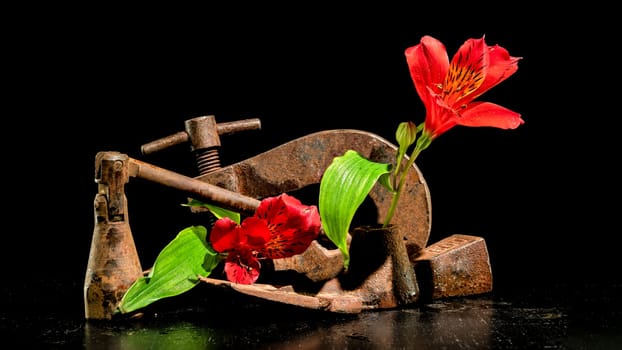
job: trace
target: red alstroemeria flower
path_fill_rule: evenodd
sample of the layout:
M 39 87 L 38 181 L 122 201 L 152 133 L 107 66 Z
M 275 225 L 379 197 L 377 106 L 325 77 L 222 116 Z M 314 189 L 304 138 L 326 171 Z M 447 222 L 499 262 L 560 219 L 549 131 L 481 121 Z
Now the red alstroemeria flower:
M 479 39 L 467 39 L 450 62 L 444 45 L 434 37 L 424 36 L 418 45 L 406 49 L 405 53 L 411 76 L 417 91 L 426 108 L 426 116 L 423 135 L 431 141 L 456 125 L 471 126 L 471 127 L 486 126 L 504 129 L 513 129 L 524 123 L 519 114 L 501 106 L 488 102 L 474 102 L 475 99 L 516 72 L 518 68 L 518 62 L 522 57 L 511 57 L 507 50 L 497 45 L 488 47 L 483 37 Z
M 270 231 L 265 228 L 265 226 L 259 225 L 252 230 L 252 224 L 255 220 L 252 216 L 239 225 L 228 217 L 224 217 L 216 221 L 211 231 L 210 238 L 214 250 L 221 253 L 227 253 L 224 270 L 227 276 L 228 280 L 238 283 L 249 284 L 253 283 L 258 279 L 260 265 L 256 251 L 261 248 L 270 239 Z
M 275 197 L 269 197 L 261 201 L 254 215 L 243 220 L 241 225 L 237 225 L 234 221 L 228 218 L 223 218 L 216 221 L 210 235 L 210 239 L 213 249 L 221 253 L 228 253 L 225 264 L 225 271 L 228 280 L 236 283 L 247 284 L 253 283 L 258 279 L 260 266 L 259 259 L 264 258 L 272 259 L 288 257 L 303 253 L 318 235 L 320 230 L 320 219 L 317 207 L 304 205 L 296 198 L 284 193 Z
M 252 284 L 258 279 L 261 265 L 253 251 L 233 251 L 227 256 L 227 260 L 225 262 L 224 270 L 229 281 L 242 284 Z
M 280 196 L 265 199 L 260 204 L 255 214 L 255 218 L 266 223 L 271 235 L 269 240 L 260 251 L 262 255 L 270 259 L 284 258 L 303 253 L 318 235 L 320 230 L 320 218 L 317 207 L 304 205 L 296 198 L 282 193 Z

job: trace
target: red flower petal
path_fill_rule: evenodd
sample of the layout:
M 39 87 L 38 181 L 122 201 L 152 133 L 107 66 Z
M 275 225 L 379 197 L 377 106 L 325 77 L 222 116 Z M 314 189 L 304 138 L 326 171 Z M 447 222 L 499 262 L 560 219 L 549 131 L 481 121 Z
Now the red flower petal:
M 271 236 L 271 232 L 266 221 L 266 220 L 255 217 L 249 217 L 242 221 L 240 232 L 240 244 L 244 249 L 255 250 L 259 249 L 265 245 L 269 240 Z
M 485 92 L 481 87 L 488 73 L 489 61 L 488 49 L 483 38 L 479 39 L 470 39 L 464 42 L 452 59 L 450 65 L 449 70 L 443 82 L 442 97 L 446 105 L 456 109 L 463 105 L 468 103 L 478 96 Z
M 497 45 L 488 47 L 483 38 L 466 40 L 449 63 L 446 50 L 442 43 L 432 37 L 424 36 L 419 44 L 404 50 L 412 79 L 426 109 L 425 129 L 424 134 L 433 139 L 444 133 L 456 125 L 471 126 L 488 126 L 506 129 L 514 128 L 524 123 L 519 114 L 491 103 L 476 102 L 472 101 L 516 72 L 520 58 L 510 56 L 507 50 Z
M 210 239 L 215 250 L 219 252 L 229 252 L 225 264 L 225 271 L 228 280 L 236 283 L 247 284 L 255 283 L 259 276 L 260 264 L 257 256 L 273 259 L 292 256 L 304 252 L 320 232 L 320 217 L 316 206 L 305 206 L 297 199 L 284 193 L 278 196 L 266 198 L 262 200 L 254 216 L 244 219 L 239 226 L 232 219 L 225 218 L 218 220 L 211 231 Z
M 252 284 L 258 279 L 260 272 L 260 262 L 249 252 L 242 252 L 229 255 L 225 263 L 224 270 L 229 281 L 241 284 Z
M 449 60 L 447 52 L 444 45 L 435 38 L 428 36 L 423 36 L 419 44 L 411 47 L 405 50 L 405 53 L 409 70 L 417 92 L 426 107 L 433 104 L 433 94 L 437 94 L 441 92 L 441 86 L 446 76 L 449 69 Z
M 236 222 L 227 217 L 225 217 L 216 221 L 210 233 L 210 242 L 212 243 L 212 247 L 218 252 L 225 252 L 235 250 L 239 245 L 239 241 L 238 226 Z
M 504 129 L 513 129 L 524 123 L 520 116 L 520 114 L 495 104 L 486 102 L 476 102 L 469 105 L 469 108 L 463 112 L 462 117 L 458 119 L 458 124 L 465 126 L 477 127 L 482 126 L 494 127 Z
M 519 57 L 512 57 L 505 48 L 496 45 L 488 48 L 489 52 L 489 64 L 485 81 L 480 88 L 478 95 L 480 95 L 506 79 L 518 70 L 518 61 L 523 58 Z
M 320 229 L 320 219 L 317 207 L 304 205 L 296 198 L 286 194 L 282 194 L 267 201 L 265 206 L 258 210 L 258 215 L 263 215 L 266 219 L 272 235 L 270 239 L 260 253 L 264 256 L 272 259 L 292 256 L 304 252 L 319 233 Z

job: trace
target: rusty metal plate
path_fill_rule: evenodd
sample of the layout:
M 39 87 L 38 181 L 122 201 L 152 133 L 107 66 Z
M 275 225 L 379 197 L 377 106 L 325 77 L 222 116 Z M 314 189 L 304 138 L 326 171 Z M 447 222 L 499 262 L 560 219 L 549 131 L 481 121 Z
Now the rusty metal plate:
M 314 184 L 319 184 L 325 170 L 336 156 L 340 156 L 351 149 L 373 161 L 393 164 L 397 147 L 379 136 L 369 132 L 350 129 L 338 129 L 322 131 L 301 137 L 253 157 L 197 177 L 200 180 L 251 197 L 260 199 L 266 197 L 299 190 Z M 426 245 L 429 238 L 431 227 L 431 205 L 429 189 L 419 169 L 414 163 L 407 175 L 406 184 L 396 211 L 400 214 L 394 216 L 392 223 L 398 226 L 403 234 L 409 254 L 413 255 Z M 378 183 L 369 195 L 376 207 L 378 223 L 384 218 L 390 206 L 391 194 Z

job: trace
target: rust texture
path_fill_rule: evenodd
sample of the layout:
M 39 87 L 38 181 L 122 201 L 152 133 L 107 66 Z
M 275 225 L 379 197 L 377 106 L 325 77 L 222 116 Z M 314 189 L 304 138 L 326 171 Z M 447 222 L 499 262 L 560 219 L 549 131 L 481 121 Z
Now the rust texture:
M 225 208 L 247 213 L 253 213 L 259 204 L 259 200 L 218 186 L 159 167 L 152 164 L 135 159 L 130 158 L 131 165 L 131 176 L 148 180 L 162 185 L 180 190 L 198 199 L 212 202 Z
M 337 129 L 318 132 L 296 139 L 253 157 L 225 167 L 217 171 L 196 177 L 200 180 L 251 197 L 259 199 L 285 192 L 295 191 L 320 182 L 325 169 L 329 166 L 334 157 L 343 155 L 346 151 L 352 149 L 373 161 L 389 163 L 394 163 L 396 147 L 384 139 L 369 132 L 347 129 Z M 395 215 L 392 224 L 399 226 L 404 235 L 406 244 L 409 251 L 425 247 L 429 237 L 431 225 L 431 205 L 429 192 L 426 182 L 414 163 L 407 175 L 405 187 L 397 210 L 404 215 Z M 378 183 L 369 194 L 377 209 L 377 223 L 386 216 L 391 202 L 390 193 Z
M 393 234 L 369 234 L 359 231 L 352 240 L 350 269 L 344 274 L 341 253 L 337 250 L 328 250 L 315 242 L 305 253 L 291 258 L 274 260 L 275 271 L 291 270 L 303 274 L 314 283 L 311 288 L 316 290 L 315 301 L 310 302 L 312 290 L 304 290 L 304 286 L 293 285 L 287 289 L 271 289 L 268 297 L 265 285 L 247 286 L 230 285 L 233 289 L 254 296 L 301 306 L 309 305 L 329 311 L 350 313 L 368 309 L 391 308 L 415 302 L 419 295 L 415 272 L 409 257 L 427 243 L 430 231 L 431 213 L 429 193 L 427 185 L 417 167 L 413 165 L 407 176 L 405 192 L 397 209 L 410 215 L 395 216 L 392 227 L 399 227 L 400 231 Z M 201 175 L 197 179 L 258 199 L 300 189 L 320 183 L 322 175 L 333 159 L 351 149 L 376 162 L 394 163 L 396 147 L 377 135 L 359 130 L 340 129 L 319 132 L 296 139 L 256 156 L 207 174 Z M 380 224 L 390 205 L 391 197 L 387 190 L 377 184 L 369 195 L 376 208 L 376 219 L 369 224 Z M 221 281 L 217 285 L 229 285 Z
M 367 230 L 379 227 L 390 206 L 391 194 L 378 183 L 369 194 L 374 207 L 374 215 L 367 216 L 368 225 L 353 228 L 348 238 L 351 259 L 349 268 L 345 270 L 340 250 L 321 245 L 319 238 L 302 254 L 288 258 L 272 260 L 262 268 L 262 277 L 270 282 L 242 285 L 215 278 L 200 278 L 207 284 L 217 288 L 225 288 L 259 298 L 302 307 L 341 313 L 356 313 L 366 310 L 394 308 L 426 300 L 485 293 L 492 290 L 492 277 L 488 252 L 483 238 L 466 235 L 453 235 L 427 247 L 431 226 L 431 203 L 428 187 L 418 168 L 414 164 L 408 172 L 403 193 L 397 209 L 401 215 L 396 215 L 385 233 Z M 95 227 L 85 282 L 85 315 L 93 319 L 110 319 L 125 291 L 142 273 L 129 225 L 124 187 L 130 178 L 137 177 L 183 191 L 192 197 L 243 213 L 252 214 L 263 198 L 304 189 L 320 183 L 322 175 L 334 158 L 352 149 L 374 162 L 393 163 L 397 147 L 375 134 L 359 130 L 343 129 L 322 131 L 299 138 L 232 165 L 221 167 L 215 150 L 220 146 L 219 135 L 260 128 L 259 120 L 253 119 L 237 122 L 216 124 L 213 115 L 186 120 L 185 130 L 144 145 L 141 149 L 145 155 L 190 140 L 192 152 L 204 152 L 207 164 L 197 177 L 188 177 L 127 156 L 117 152 L 99 152 L 96 157 L 96 181 L 99 185 L 95 201 Z M 203 159 L 197 158 L 200 171 Z
M 330 250 L 324 247 L 316 240 L 311 243 L 305 252 L 288 258 L 274 259 L 273 263 L 275 271 L 286 271 L 290 270 L 303 274 L 313 282 L 324 281 L 335 277 L 343 270 L 343 257 L 341 251 L 334 249 Z
M 134 281 L 142 275 L 142 270 L 129 223 L 124 187 L 128 180 L 129 157 L 117 153 L 101 152 L 96 155 L 96 181 L 98 185 L 98 192 L 95 197 L 94 204 L 95 224 L 92 239 L 84 285 L 84 295 L 85 315 L 86 319 L 111 319 L 117 306 L 124 294 Z
M 493 282 L 490 261 L 487 248 L 483 238 L 469 235 L 455 234 L 427 247 L 423 252 L 414 262 L 415 269 L 420 280 L 420 285 L 426 287 L 425 294 L 430 298 L 435 299 L 480 294 L 492 291 Z
M 209 115 L 190 119 L 185 122 L 185 130 L 170 135 L 145 144 L 141 146 L 141 154 L 146 155 L 151 154 L 182 143 L 191 142 L 191 149 L 194 150 L 213 147 L 214 146 L 220 146 L 219 135 L 233 134 L 241 131 L 261 129 L 261 123 L 259 119 L 255 118 L 216 124 L 214 115 Z
M 315 309 L 338 313 L 357 313 L 369 310 L 391 309 L 415 303 L 452 297 L 482 294 L 492 291 L 492 277 L 487 249 L 483 238 L 469 235 L 453 235 L 425 248 L 420 250 L 420 254 L 414 262 L 400 261 L 399 257 L 405 257 L 403 248 L 392 249 L 399 246 L 396 241 L 382 236 L 354 230 L 351 247 L 351 268 L 345 273 L 342 268 L 336 275 L 325 280 L 315 280 L 313 284 L 304 283 L 300 284 L 290 280 L 291 284 L 271 284 L 257 283 L 250 285 L 242 285 L 215 278 L 201 278 L 208 285 L 227 288 L 250 296 L 300 307 Z M 287 258 L 282 260 L 293 259 L 288 262 L 275 262 L 276 270 L 281 271 L 287 267 L 295 268 L 297 272 L 307 272 L 311 264 L 319 264 L 326 269 L 334 271 L 334 267 L 329 265 L 336 253 L 342 254 L 336 249 L 332 250 L 311 246 L 312 255 L 319 256 L 317 252 L 322 252 L 326 257 L 315 260 L 306 260 L 307 251 L 297 258 Z

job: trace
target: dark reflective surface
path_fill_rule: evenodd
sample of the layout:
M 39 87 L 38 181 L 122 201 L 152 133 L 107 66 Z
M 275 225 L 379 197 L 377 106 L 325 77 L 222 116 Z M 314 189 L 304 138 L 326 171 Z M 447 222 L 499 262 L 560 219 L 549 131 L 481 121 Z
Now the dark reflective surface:
M 618 349 L 622 344 L 622 309 L 619 296 L 622 290 L 619 284 L 608 286 L 585 284 L 580 286 L 558 285 L 548 288 L 530 288 L 512 291 L 495 291 L 487 295 L 441 300 L 407 309 L 366 312 L 354 315 L 330 314 L 261 301 L 239 295 L 208 293 L 201 286 L 183 297 L 172 298 L 146 310 L 141 318 L 122 318 L 104 322 L 84 321 L 82 311 L 78 284 L 51 284 L 47 286 L 47 296 L 37 294 L 30 288 L 5 287 L 8 298 L 3 301 L 2 338 L 22 347 L 109 349 L 207 349 L 227 347 L 239 348 L 286 349 L 294 348 L 305 349 L 492 349 Z

